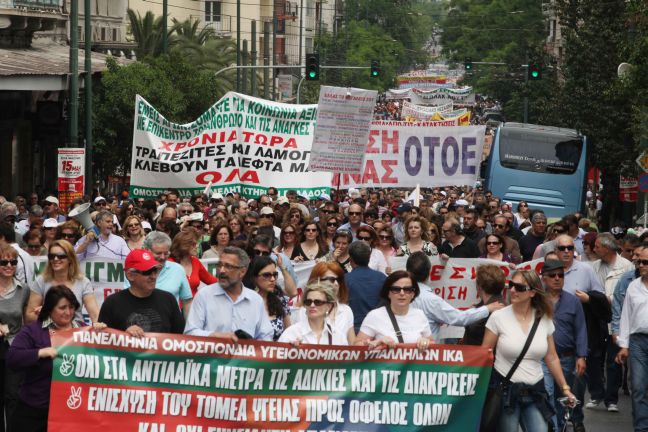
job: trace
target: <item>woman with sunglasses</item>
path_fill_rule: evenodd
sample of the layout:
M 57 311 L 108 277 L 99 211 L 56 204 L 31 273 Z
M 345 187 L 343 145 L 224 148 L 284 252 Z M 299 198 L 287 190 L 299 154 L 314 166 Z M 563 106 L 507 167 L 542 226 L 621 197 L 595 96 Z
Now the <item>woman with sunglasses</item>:
M 409 305 L 419 295 L 420 291 L 418 284 L 408 272 L 401 269 L 390 274 L 386 279 L 380 292 L 380 296 L 384 302 L 385 306 L 380 307 L 369 312 L 362 323 L 356 341 L 356 345 L 364 345 L 375 348 L 381 345 L 393 348 L 397 343 L 415 343 L 420 350 L 426 350 L 433 341 L 430 327 L 424 312 Z M 393 314 L 395 325 L 389 316 Z
M 327 215 L 324 223 L 321 227 L 324 234 L 323 239 L 329 248 L 329 250 L 333 249 L 333 238 L 337 230 L 341 224 L 340 219 L 334 214 L 332 215 Z
M 350 345 L 354 343 L 356 335 L 354 329 L 354 317 L 353 312 L 348 305 L 348 289 L 344 281 L 344 276 L 345 272 L 337 262 L 333 261 L 328 261 L 324 262 L 318 262 L 313 268 L 309 277 L 309 284 L 319 282 L 332 284 L 334 288 L 334 292 L 336 300 L 334 307 L 329 314 L 329 320 L 336 330 L 343 334 L 347 334 L 347 340 Z M 294 312 L 295 321 L 307 320 L 307 311 L 303 308 L 299 308 Z
M 429 256 L 439 255 L 436 247 L 431 241 L 429 234 L 429 223 L 425 218 L 418 216 L 411 216 L 405 221 L 404 230 L 404 238 L 405 242 L 401 245 L 397 253 L 400 256 L 409 256 L 412 252 L 422 251 Z
M 299 208 L 295 207 L 291 207 L 284 215 L 283 224 L 289 223 L 294 225 L 301 229 L 304 225 L 305 221 L 304 216 L 302 212 Z
M 375 248 L 378 242 L 378 238 L 373 228 L 367 225 L 368 226 L 362 226 L 357 229 L 356 235 L 356 239 L 367 242 L 371 249 L 371 252 L 369 264 L 370 269 L 385 273 L 388 266 L 387 261 L 382 252 Z
M 515 272 L 509 282 L 511 305 L 492 313 L 487 322 L 482 346 L 495 351 L 495 361 L 491 385 L 498 385 L 508 373 L 521 351 L 536 320 L 538 320 L 537 328 L 527 352 L 510 379 L 509 394 L 504 396 L 497 431 L 502 432 L 517 432 L 520 426 L 528 432 L 544 432 L 548 430 L 548 421 L 554 413 L 544 386 L 542 362 L 544 360 L 556 383 L 562 390 L 563 394 L 572 400 L 576 399 L 572 393 L 564 377 L 553 340 L 554 326 L 552 319 L 553 307 L 547 296 L 539 276 L 533 270 L 521 270 Z
M 283 225 L 280 234 L 279 240 L 279 244 L 274 249 L 275 253 L 282 253 L 288 257 L 291 257 L 295 247 L 297 243 L 298 235 L 298 230 L 297 226 L 289 223 Z
M 266 312 L 274 331 L 273 340 L 277 341 L 286 328 L 290 327 L 290 311 L 288 307 L 288 299 L 277 284 L 279 274 L 275 262 L 268 256 L 256 256 L 253 260 L 243 280 L 244 286 L 249 287 L 256 290 L 259 295 L 263 298 Z
M 329 318 L 334 310 L 336 302 L 335 289 L 332 283 L 321 282 L 312 282 L 307 285 L 304 292 L 302 304 L 305 310 L 307 319 L 299 321 L 285 330 L 279 339 L 279 342 L 291 343 L 296 346 L 301 344 L 334 345 L 348 345 L 347 335 L 332 324 Z
M 170 250 L 170 261 L 180 264 L 184 270 L 190 286 L 193 296 L 195 296 L 199 286 L 202 282 L 208 286 L 217 282 L 217 278 L 207 271 L 203 265 L 197 257 L 197 232 L 192 228 L 187 228 L 186 230 L 179 233 L 173 238 Z
M 139 217 L 130 215 L 125 218 L 122 230 L 122 235 L 128 246 L 131 250 L 137 249 L 141 249 L 145 237 L 145 233 L 143 228 Z
M 319 225 L 315 222 L 306 222 L 303 228 L 300 240 L 302 242 L 296 245 L 291 256 L 291 260 L 296 261 L 311 261 L 319 258 L 327 254 L 328 248 L 323 242 Z
M 350 262 L 349 246 L 353 240 L 351 232 L 346 230 L 338 230 L 333 237 L 333 247 L 322 260 L 327 261 L 331 261 L 337 263 L 345 273 L 350 273 L 353 269 Z
M 492 233 L 486 236 L 485 244 L 486 248 L 486 252 L 479 257 L 498 261 L 513 263 L 512 257 L 510 253 L 505 252 L 505 246 L 504 239 L 500 235 Z
M 25 313 L 30 294 L 28 286 L 20 282 L 15 276 L 18 263 L 18 252 L 9 245 L 2 245 L 0 249 L 0 388 L 2 392 L 0 396 L 0 415 L 6 415 L 8 422 L 11 418 L 17 403 L 20 378 L 16 373 L 6 367 L 5 358 L 10 345 L 25 323 Z
M 35 257 L 43 256 L 47 254 L 47 249 L 43 245 L 45 240 L 45 236 L 40 230 L 36 229 L 31 229 L 23 235 L 23 240 L 25 244 L 24 249 L 30 256 Z
M 27 312 L 31 322 L 36 319 L 44 298 L 50 288 L 56 285 L 63 285 L 72 290 L 80 304 L 84 305 L 91 321 L 95 323 L 98 319 L 99 311 L 94 290 L 89 279 L 83 274 L 72 245 L 64 240 L 56 240 L 48 249 L 47 262 L 43 271 L 36 279 L 32 287 Z M 76 312 L 75 320 L 82 324 L 84 320 L 80 307 Z
M 517 227 L 522 227 L 522 225 L 528 226 L 531 224 L 529 218 L 529 208 L 528 203 L 524 201 L 520 201 L 517 206 L 517 211 L 514 215 L 517 223 Z
M 224 249 L 233 241 L 234 234 L 229 226 L 223 223 L 220 223 L 214 227 L 209 239 L 209 248 L 203 251 L 202 258 L 218 258 L 222 254 Z
M 55 240 L 65 240 L 69 242 L 74 246 L 79 239 L 81 238 L 82 234 L 82 228 L 79 223 L 75 220 L 68 220 L 62 224 L 57 227 Z

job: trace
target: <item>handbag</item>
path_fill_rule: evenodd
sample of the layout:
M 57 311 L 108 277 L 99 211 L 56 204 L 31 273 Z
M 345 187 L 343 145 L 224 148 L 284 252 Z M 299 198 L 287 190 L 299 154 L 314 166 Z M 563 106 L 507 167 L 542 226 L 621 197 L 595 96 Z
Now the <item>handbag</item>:
M 505 378 L 499 382 L 495 387 L 489 387 L 482 413 L 480 427 L 480 432 L 496 432 L 501 413 L 502 400 L 505 388 L 509 386 L 510 380 L 529 348 L 541 319 L 537 317 L 530 331 L 524 346 Z

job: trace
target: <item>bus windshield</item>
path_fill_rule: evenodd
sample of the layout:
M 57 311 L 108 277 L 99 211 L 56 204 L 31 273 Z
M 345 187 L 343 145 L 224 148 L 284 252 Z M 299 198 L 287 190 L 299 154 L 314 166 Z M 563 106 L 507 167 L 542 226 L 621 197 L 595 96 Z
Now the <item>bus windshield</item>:
M 507 168 L 540 173 L 565 174 L 569 175 L 574 173 L 578 167 L 583 147 L 583 139 L 577 137 L 569 138 L 564 136 L 525 130 L 501 129 L 499 139 L 499 153 L 501 165 Z

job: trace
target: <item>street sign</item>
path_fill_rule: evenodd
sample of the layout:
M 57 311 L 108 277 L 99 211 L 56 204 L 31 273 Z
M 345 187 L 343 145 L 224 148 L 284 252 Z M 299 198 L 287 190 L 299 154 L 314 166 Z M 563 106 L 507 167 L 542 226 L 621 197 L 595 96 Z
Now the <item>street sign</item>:
M 648 150 L 643 150 L 636 160 L 636 162 L 641 169 L 645 172 L 648 173 Z
M 619 195 L 619 200 L 622 202 L 636 202 L 638 199 L 638 183 L 637 178 L 631 177 L 626 177 L 620 176 Z

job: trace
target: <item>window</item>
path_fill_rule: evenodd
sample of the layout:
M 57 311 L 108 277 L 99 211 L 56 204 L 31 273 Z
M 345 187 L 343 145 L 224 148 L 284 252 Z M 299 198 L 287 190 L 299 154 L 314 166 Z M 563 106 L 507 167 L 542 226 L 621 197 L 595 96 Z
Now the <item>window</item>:
M 205 22 L 221 22 L 221 9 L 222 5 L 220 1 L 211 1 L 207 0 L 205 3 Z
M 112 40 L 115 41 L 119 41 L 118 34 L 118 30 L 116 29 L 112 29 Z
M 565 136 L 542 133 L 524 132 L 502 129 L 500 140 L 500 158 L 502 166 L 519 170 L 545 173 L 564 174 L 573 174 L 578 167 L 583 147 L 583 140 L 576 137 L 570 139 Z

